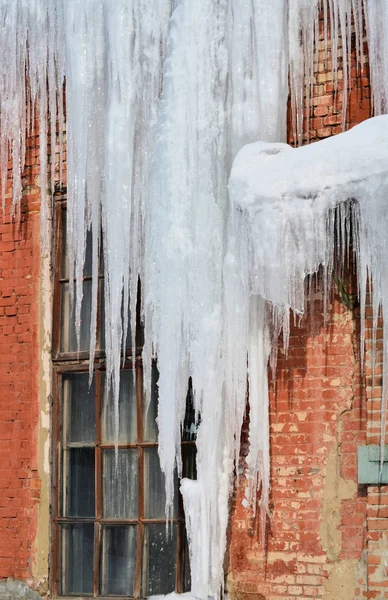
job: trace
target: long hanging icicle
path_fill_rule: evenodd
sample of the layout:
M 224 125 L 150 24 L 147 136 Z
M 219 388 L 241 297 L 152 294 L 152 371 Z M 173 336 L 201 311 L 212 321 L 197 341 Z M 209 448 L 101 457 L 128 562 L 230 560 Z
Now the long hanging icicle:
M 188 380 L 192 376 L 195 411 L 202 415 L 197 438 L 197 481 L 182 486 L 191 555 L 193 593 L 201 597 L 218 594 L 224 551 L 224 534 L 227 524 L 228 472 L 222 462 L 227 449 L 223 424 L 226 418 L 222 411 L 221 328 L 222 267 L 224 235 L 223 227 L 226 208 L 226 84 L 228 61 L 225 36 L 227 12 L 227 2 L 181 0 L 177 3 L 170 22 L 169 44 L 163 77 L 163 89 L 157 126 L 151 201 L 146 232 L 144 286 L 145 308 L 145 363 L 149 365 L 152 343 L 158 359 L 159 381 L 159 399 L 158 416 L 160 465 L 166 476 L 167 513 L 171 509 L 174 491 L 174 468 L 181 474 L 180 444 Z
M 381 316 L 383 324 L 383 374 L 380 435 L 380 477 L 382 473 L 387 420 L 388 394 L 387 374 L 388 370 L 388 305 L 387 300 L 388 282 L 384 276 L 385 271 L 379 271 L 380 263 L 386 257 L 387 247 L 376 247 L 377 239 L 371 235 L 369 239 L 364 241 L 364 245 L 360 250 L 366 257 L 370 256 L 373 261 L 373 266 L 365 261 L 359 273 L 359 282 L 361 298 L 365 297 L 367 292 L 368 276 L 371 278 L 373 291 L 372 299 L 373 303 L 373 335 L 372 354 L 373 372 L 375 367 L 376 337 L 379 316 Z M 369 59 L 372 94 L 372 103 L 374 114 L 379 115 L 386 114 L 388 110 L 388 68 L 387 64 L 388 42 L 388 5 L 384 3 L 372 2 L 365 2 L 366 25 L 369 50 Z M 364 209 L 364 219 L 370 221 L 370 228 L 376 236 L 381 223 L 377 210 L 370 214 Z M 365 311 L 365 301 L 361 306 Z
M 388 48 L 388 5 L 384 2 L 373 2 L 369 1 L 365 3 L 365 11 L 369 56 L 370 73 L 372 92 L 373 110 L 375 115 L 385 114 L 388 109 L 388 66 L 387 62 Z
M 303 131 L 308 122 L 311 111 L 315 79 L 321 62 L 320 53 L 323 49 L 325 53 L 323 75 L 329 71 L 329 63 L 331 63 L 332 79 L 335 91 L 337 94 L 340 80 L 342 84 L 342 127 L 345 128 L 349 89 L 351 84 L 351 38 L 353 31 L 355 36 L 355 48 L 357 61 L 362 67 L 363 61 L 363 52 L 362 48 L 363 30 L 362 14 L 363 10 L 363 0 L 289 0 L 289 37 L 290 85 L 292 112 L 293 134 L 295 144 L 301 145 L 304 140 L 309 141 L 309 131 Z
M 81 3 L 71 0 L 65 4 L 64 14 L 66 69 L 67 125 L 68 153 L 68 232 L 70 280 L 74 272 L 76 280 L 76 329 L 79 337 L 82 295 L 82 277 L 87 231 L 92 230 L 93 248 L 93 267 L 92 310 L 90 344 L 90 367 L 92 371 L 95 343 L 97 308 L 98 263 L 100 250 L 100 225 L 103 233 L 105 289 L 105 339 L 107 362 L 107 381 L 113 392 L 115 417 L 115 430 L 118 431 L 118 406 L 121 347 L 125 346 L 129 320 L 131 324 L 133 347 L 136 321 L 137 280 L 142 274 L 143 233 L 149 183 L 153 131 L 156 121 L 156 108 L 159 100 L 162 68 L 170 9 L 170 1 L 119 0 L 113 4 L 107 0 L 89 0 Z
M 43 224 L 46 218 L 46 192 L 49 185 L 53 188 L 53 176 L 48 186 L 47 173 L 48 151 L 47 141 L 48 119 L 49 112 L 51 121 L 51 138 L 50 149 L 52 165 L 54 165 L 56 139 L 55 128 L 60 100 L 57 104 L 57 92 L 63 84 L 55 60 L 56 53 L 55 36 L 57 29 L 57 8 L 54 0 L 38 0 L 32 3 L 12 2 L 0 0 L 0 43 L 2 50 L 2 59 L 0 69 L 0 130 L 0 149 L 2 208 L 4 213 L 9 156 L 12 161 L 12 212 L 19 211 L 19 203 L 22 193 L 22 173 L 25 165 L 27 137 L 35 131 L 35 114 L 38 109 L 38 121 L 40 145 L 41 186 L 42 202 L 41 214 Z
M 249 440 L 250 447 L 247 459 L 247 485 L 246 494 L 250 502 L 256 498 L 257 491 L 261 489 L 260 503 L 264 513 L 268 511 L 269 489 L 269 438 L 267 369 L 269 356 L 266 308 L 259 297 L 250 297 L 246 267 L 249 262 L 249 247 L 243 246 L 242 233 L 244 226 L 239 213 L 231 203 L 227 228 L 226 257 L 224 262 L 223 285 L 223 337 L 225 409 L 230 416 L 230 426 L 228 437 L 235 440 L 234 452 L 230 453 L 230 460 L 237 463 L 240 449 L 240 435 L 246 403 L 248 377 L 250 411 Z M 262 139 L 270 142 L 286 140 L 286 114 L 288 90 L 287 80 L 288 62 L 287 31 L 287 3 L 283 0 L 270 3 L 261 2 L 249 11 L 245 5 L 243 10 L 239 2 L 232 2 L 232 18 L 230 22 L 229 47 L 232 83 L 230 129 L 232 156 L 243 145 L 255 139 Z M 245 299 L 249 297 L 251 304 L 245 305 Z

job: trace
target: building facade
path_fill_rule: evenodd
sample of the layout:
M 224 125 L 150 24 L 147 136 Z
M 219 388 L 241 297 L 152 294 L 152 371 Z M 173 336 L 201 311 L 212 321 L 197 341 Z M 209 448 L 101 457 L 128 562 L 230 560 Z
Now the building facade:
M 161 483 L 153 480 L 148 496 L 146 487 L 154 470 L 150 467 L 157 444 L 151 422 L 144 422 L 140 378 L 133 392 L 137 408 L 136 419 L 143 436 L 134 441 L 126 431 L 120 443 L 122 478 L 134 454 L 140 482 L 136 498 L 142 497 L 144 515 L 120 505 L 120 490 L 104 490 L 104 469 L 113 468 L 108 457 L 113 452 L 100 389 L 104 375 L 103 339 L 99 338 L 93 401 L 100 411 L 82 414 L 72 400 L 72 389 L 87 389 L 88 355 L 76 352 L 69 308 L 63 239 L 64 189 L 53 197 L 53 220 L 46 223 L 45 245 L 41 246 L 39 142 L 38 133 L 29 140 L 20 215 L 14 214 L 8 200 L 0 227 L 0 578 L 22 579 L 41 595 L 149 595 L 160 590 L 152 588 L 152 569 L 164 547 L 151 539 L 159 526 L 164 531 L 161 497 L 152 504 L 152 490 Z M 271 514 L 264 531 L 258 520 L 242 507 L 244 488 L 243 468 L 247 441 L 243 438 L 240 466 L 230 516 L 229 546 L 225 562 L 227 591 L 239 600 L 332 599 L 388 598 L 388 486 L 358 483 L 357 447 L 380 444 L 381 348 L 378 331 L 376 366 L 373 379 L 371 351 L 371 312 L 367 314 L 366 367 L 361 367 L 359 335 L 361 321 L 353 294 L 355 287 L 351 272 L 333 282 L 332 300 L 324 317 L 318 284 L 308 311 L 301 325 L 292 327 L 288 357 L 279 354 L 276 378 L 271 384 Z M 322 44 L 317 53 L 312 107 L 307 116 L 310 142 L 340 133 L 342 114 L 341 71 L 337 90 L 332 80 L 331 67 Z M 367 61 L 361 70 L 353 56 L 346 126 L 350 127 L 371 116 L 370 85 Z M 157 568 L 179 592 L 189 585 L 181 507 L 177 505 L 173 525 L 174 553 Z M 112 557 L 123 547 L 134 548 L 133 581 L 118 590 L 112 583 L 117 563 Z M 84 531 L 78 555 L 89 556 L 85 576 L 76 572 L 80 564 L 74 559 L 64 566 L 69 547 L 75 552 L 78 528 Z M 90 484 L 83 496 L 63 498 L 75 482 L 74 477 Z M 100 540 L 91 542 L 87 532 L 94 529 L 96 520 L 89 516 L 88 501 L 99 518 Z M 191 450 L 194 440 L 189 436 L 184 440 L 188 471 L 193 471 Z M 128 379 L 142 367 L 128 354 Z M 77 588 L 76 577 L 83 577 L 85 589 Z M 90 273 L 85 270 L 83 283 L 87 291 Z M 131 526 L 142 542 L 132 542 Z M 10 198 L 12 167 L 9 163 L 8 180 Z M 99 464 L 88 461 L 91 449 Z M 290 122 L 289 141 L 293 142 Z

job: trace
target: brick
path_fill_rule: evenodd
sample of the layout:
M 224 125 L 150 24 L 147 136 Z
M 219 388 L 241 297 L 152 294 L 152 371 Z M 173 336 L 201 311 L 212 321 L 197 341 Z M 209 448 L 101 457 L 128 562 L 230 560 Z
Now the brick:
M 7 206 L 0 228 L 0 431 L 0 578 L 8 577 L 31 578 L 37 522 L 36 507 L 40 492 L 40 482 L 35 471 L 30 469 L 37 462 L 36 425 L 39 421 L 38 387 L 39 358 L 37 313 L 39 284 L 36 278 L 40 267 L 39 233 L 40 227 L 36 192 L 26 195 L 20 227 L 15 227 Z M 26 485 L 31 477 L 31 486 Z M 16 331 L 15 327 L 21 327 L 21 331 Z M 18 336 L 27 336 L 18 340 Z

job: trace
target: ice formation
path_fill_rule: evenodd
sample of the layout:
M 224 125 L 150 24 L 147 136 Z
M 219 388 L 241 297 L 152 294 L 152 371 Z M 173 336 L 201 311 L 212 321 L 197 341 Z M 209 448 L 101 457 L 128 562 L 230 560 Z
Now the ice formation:
M 294 149 L 285 144 L 252 143 L 242 148 L 235 159 L 229 180 L 230 212 L 228 233 L 229 247 L 226 264 L 234 263 L 225 276 L 226 290 L 229 277 L 238 277 L 238 286 L 234 281 L 229 286 L 243 291 L 230 304 L 231 335 L 235 335 L 233 322 L 244 313 L 240 326 L 245 322 L 246 335 L 261 340 L 255 347 L 260 349 L 262 340 L 272 336 L 275 344 L 281 328 L 287 345 L 290 309 L 299 314 L 304 312 L 306 275 L 318 272 L 321 267 L 328 286 L 336 255 L 344 261 L 352 233 L 352 246 L 357 265 L 359 294 L 361 306 L 361 348 L 364 342 L 365 302 L 369 277 L 373 282 L 373 311 L 375 329 L 380 308 L 385 324 L 388 317 L 385 298 L 388 287 L 386 260 L 388 245 L 385 227 L 386 200 L 388 191 L 388 115 L 383 115 L 364 122 L 349 131 L 316 143 Z M 381 432 L 383 438 L 387 401 L 386 378 L 383 379 Z M 383 360 L 384 373 L 388 366 L 385 346 Z M 251 312 L 252 297 L 260 304 Z M 267 303 L 267 311 L 261 307 L 264 299 Z M 269 348 L 263 358 L 268 361 Z M 271 308 L 268 320 L 268 303 Z
M 232 173 L 229 204 L 227 185 L 233 158 L 244 145 L 260 139 L 266 142 L 285 142 L 289 76 L 290 82 L 294 137 L 299 144 L 309 136 L 305 131 L 304 106 L 310 107 L 314 65 L 320 51 L 330 53 L 334 82 L 343 78 L 343 118 L 345 114 L 351 59 L 351 37 L 354 30 L 356 59 L 362 63 L 364 5 L 376 115 L 387 111 L 388 77 L 386 70 L 388 4 L 369 0 L 83 0 L 0 0 L 0 131 L 1 184 L 4 204 L 8 157 L 12 157 L 13 207 L 17 210 L 22 191 L 22 175 L 26 152 L 26 138 L 38 120 L 39 132 L 43 221 L 56 178 L 54 151 L 64 149 L 63 129 L 66 122 L 69 277 L 76 279 L 76 325 L 79 332 L 82 297 L 82 275 L 87 231 L 93 235 L 93 292 L 90 353 L 93 364 L 97 311 L 97 265 L 102 241 L 104 250 L 107 374 L 115 399 L 115 424 L 118 432 L 118 387 L 121 355 L 129 313 L 134 337 L 138 279 L 142 281 L 142 308 L 145 324 L 144 366 L 146 391 L 150 388 L 152 355 L 156 352 L 159 368 L 159 450 L 167 487 L 167 515 L 171 509 L 174 467 L 180 468 L 180 436 L 188 377 L 192 377 L 196 412 L 202 413 L 197 442 L 198 480 L 181 482 L 190 541 L 193 594 L 198 597 L 217 596 L 222 584 L 229 497 L 245 407 L 248 375 L 250 402 L 250 442 L 247 499 L 255 504 L 258 488 L 263 512 L 268 508 L 269 456 L 267 366 L 282 327 L 286 343 L 290 308 L 303 311 L 303 277 L 322 263 L 329 274 L 333 251 L 334 205 L 353 196 L 360 201 L 339 204 L 344 237 L 352 218 L 357 231 L 360 297 L 364 302 L 367 275 L 373 275 L 375 316 L 388 294 L 384 273 L 383 198 L 379 187 L 373 199 L 370 191 L 384 175 L 374 146 L 367 149 L 363 137 L 381 143 L 386 120 L 376 121 L 336 141 L 293 151 L 282 145 L 250 145 L 238 154 Z M 339 171 L 330 156 L 324 166 L 321 159 L 332 145 L 346 146 Z M 367 190 L 361 179 L 349 179 L 355 154 L 359 167 L 372 187 Z M 306 161 L 312 179 L 295 179 Z M 258 185 L 253 172 L 261 165 L 263 172 Z

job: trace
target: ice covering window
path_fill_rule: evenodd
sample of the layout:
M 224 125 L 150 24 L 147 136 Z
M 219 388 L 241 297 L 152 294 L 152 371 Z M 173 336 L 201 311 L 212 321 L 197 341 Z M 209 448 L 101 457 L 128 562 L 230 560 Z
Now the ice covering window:
M 94 362 L 92 382 L 89 386 L 89 371 L 90 311 L 88 286 L 90 282 L 89 261 L 91 238 L 87 242 L 84 275 L 84 296 L 81 314 L 80 353 L 77 344 L 71 313 L 70 285 L 66 263 L 64 228 L 65 204 L 60 199 L 57 203 L 56 277 L 54 318 L 58 319 L 54 361 L 55 380 L 54 399 L 54 412 L 56 459 L 53 556 L 54 586 L 58 595 L 144 597 L 154 594 L 186 591 L 191 585 L 182 501 L 178 491 L 178 477 L 175 478 L 175 499 L 169 531 L 166 536 L 165 505 L 165 484 L 158 457 L 157 396 L 158 371 L 154 363 L 152 370 L 152 390 L 150 406 L 146 412 L 143 390 L 143 372 L 139 351 L 133 361 L 131 348 L 127 350 L 120 379 L 118 433 L 115 429 L 114 403 L 111 393 L 107 393 L 103 333 L 104 308 L 100 291 L 98 304 L 97 349 Z M 189 392 L 182 446 L 183 476 L 195 478 L 195 430 L 191 422 L 194 416 Z M 99 274 L 99 289 L 104 286 L 103 276 Z

